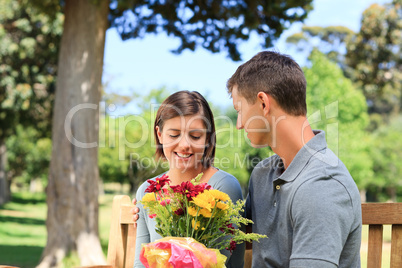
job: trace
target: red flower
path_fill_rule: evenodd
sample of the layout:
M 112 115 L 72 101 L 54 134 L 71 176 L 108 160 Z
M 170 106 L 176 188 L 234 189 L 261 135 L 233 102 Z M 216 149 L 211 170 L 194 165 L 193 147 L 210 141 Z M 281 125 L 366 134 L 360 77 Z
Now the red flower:
M 158 178 L 157 178 L 154 180 L 151 179 L 146 181 L 150 184 L 145 191 L 146 192 L 148 193 L 160 191 L 165 185 L 170 183 L 170 180 L 169 180 L 167 175 L 165 174 L 163 174 L 162 177 Z
M 175 193 L 181 193 L 182 191 L 181 185 L 177 185 L 173 186 L 170 186 L 170 187 L 173 191 Z
M 150 218 L 152 219 L 156 217 L 158 215 L 156 214 L 150 214 L 149 217 Z
M 208 190 L 212 189 L 212 186 L 206 183 L 201 183 L 199 186 L 203 187 L 204 190 Z
M 229 229 L 229 233 L 231 234 L 234 234 L 234 229 L 235 229 L 232 223 L 229 224 L 225 226 Z M 220 231 L 223 232 L 226 230 L 223 228 L 219 228 Z
M 171 203 L 171 199 L 165 199 L 167 200 L 163 200 L 159 203 L 163 206 L 165 206 L 170 204 Z
M 180 208 L 175 211 L 174 212 L 175 214 L 179 216 L 184 214 L 184 210 L 181 208 Z
M 206 189 L 210 188 L 209 184 L 208 186 L 207 186 L 203 184 L 198 185 L 194 185 L 189 181 L 185 181 L 187 182 L 183 182 L 179 185 L 174 186 L 170 186 L 176 194 L 177 193 L 181 193 L 182 195 L 186 195 L 188 201 L 192 201 L 194 197 L 201 193 Z
M 236 247 L 236 242 L 233 240 L 232 239 L 228 248 L 225 248 L 231 252 L 229 253 L 232 253 L 234 249 L 235 251 Z

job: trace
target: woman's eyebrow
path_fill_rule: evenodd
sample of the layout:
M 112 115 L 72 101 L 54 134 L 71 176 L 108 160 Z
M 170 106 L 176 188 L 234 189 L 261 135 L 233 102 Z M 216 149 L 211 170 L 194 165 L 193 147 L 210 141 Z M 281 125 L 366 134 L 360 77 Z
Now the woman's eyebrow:
M 188 132 L 192 133 L 195 132 L 205 132 L 208 130 L 204 129 L 192 129 Z

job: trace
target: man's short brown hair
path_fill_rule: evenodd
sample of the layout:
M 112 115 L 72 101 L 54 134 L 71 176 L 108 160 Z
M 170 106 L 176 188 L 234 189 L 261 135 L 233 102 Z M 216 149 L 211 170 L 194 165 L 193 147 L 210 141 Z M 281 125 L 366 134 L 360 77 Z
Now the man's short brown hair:
M 279 105 L 284 111 L 290 115 L 299 116 L 303 116 L 307 114 L 306 99 L 306 80 L 303 72 L 299 65 L 290 57 L 273 51 L 263 51 L 254 56 L 253 58 L 241 65 L 227 82 L 227 88 L 230 95 L 236 85 L 239 95 L 245 98 L 249 103 L 254 104 L 256 100 L 258 92 L 264 92 L 270 95 Z

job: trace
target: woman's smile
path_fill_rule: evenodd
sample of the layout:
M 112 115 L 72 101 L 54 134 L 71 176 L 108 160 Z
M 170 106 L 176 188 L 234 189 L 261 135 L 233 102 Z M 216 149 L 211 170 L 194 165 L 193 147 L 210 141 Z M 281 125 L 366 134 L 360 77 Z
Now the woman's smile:
M 184 160 L 190 160 L 190 157 L 194 155 L 192 154 L 186 153 L 182 153 L 176 152 L 174 153 L 179 159 Z

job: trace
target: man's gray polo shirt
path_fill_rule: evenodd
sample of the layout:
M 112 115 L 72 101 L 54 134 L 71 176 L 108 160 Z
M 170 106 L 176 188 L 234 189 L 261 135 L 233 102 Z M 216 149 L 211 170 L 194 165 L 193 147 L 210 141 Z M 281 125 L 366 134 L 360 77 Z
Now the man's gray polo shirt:
M 311 268 L 342 267 L 349 268 L 360 267 L 361 221 L 361 205 L 359 192 L 355 183 L 344 165 L 331 150 L 327 148 L 324 132 L 315 132 L 316 136 L 311 139 L 297 154 L 285 171 L 283 167 L 283 163 L 279 157 L 275 155 L 260 162 L 253 171 L 250 179 L 249 192 L 246 203 L 246 216 L 254 221 L 253 232 L 266 235 L 269 237 L 253 243 L 253 267 L 257 268 L 268 267 L 305 267 Z

